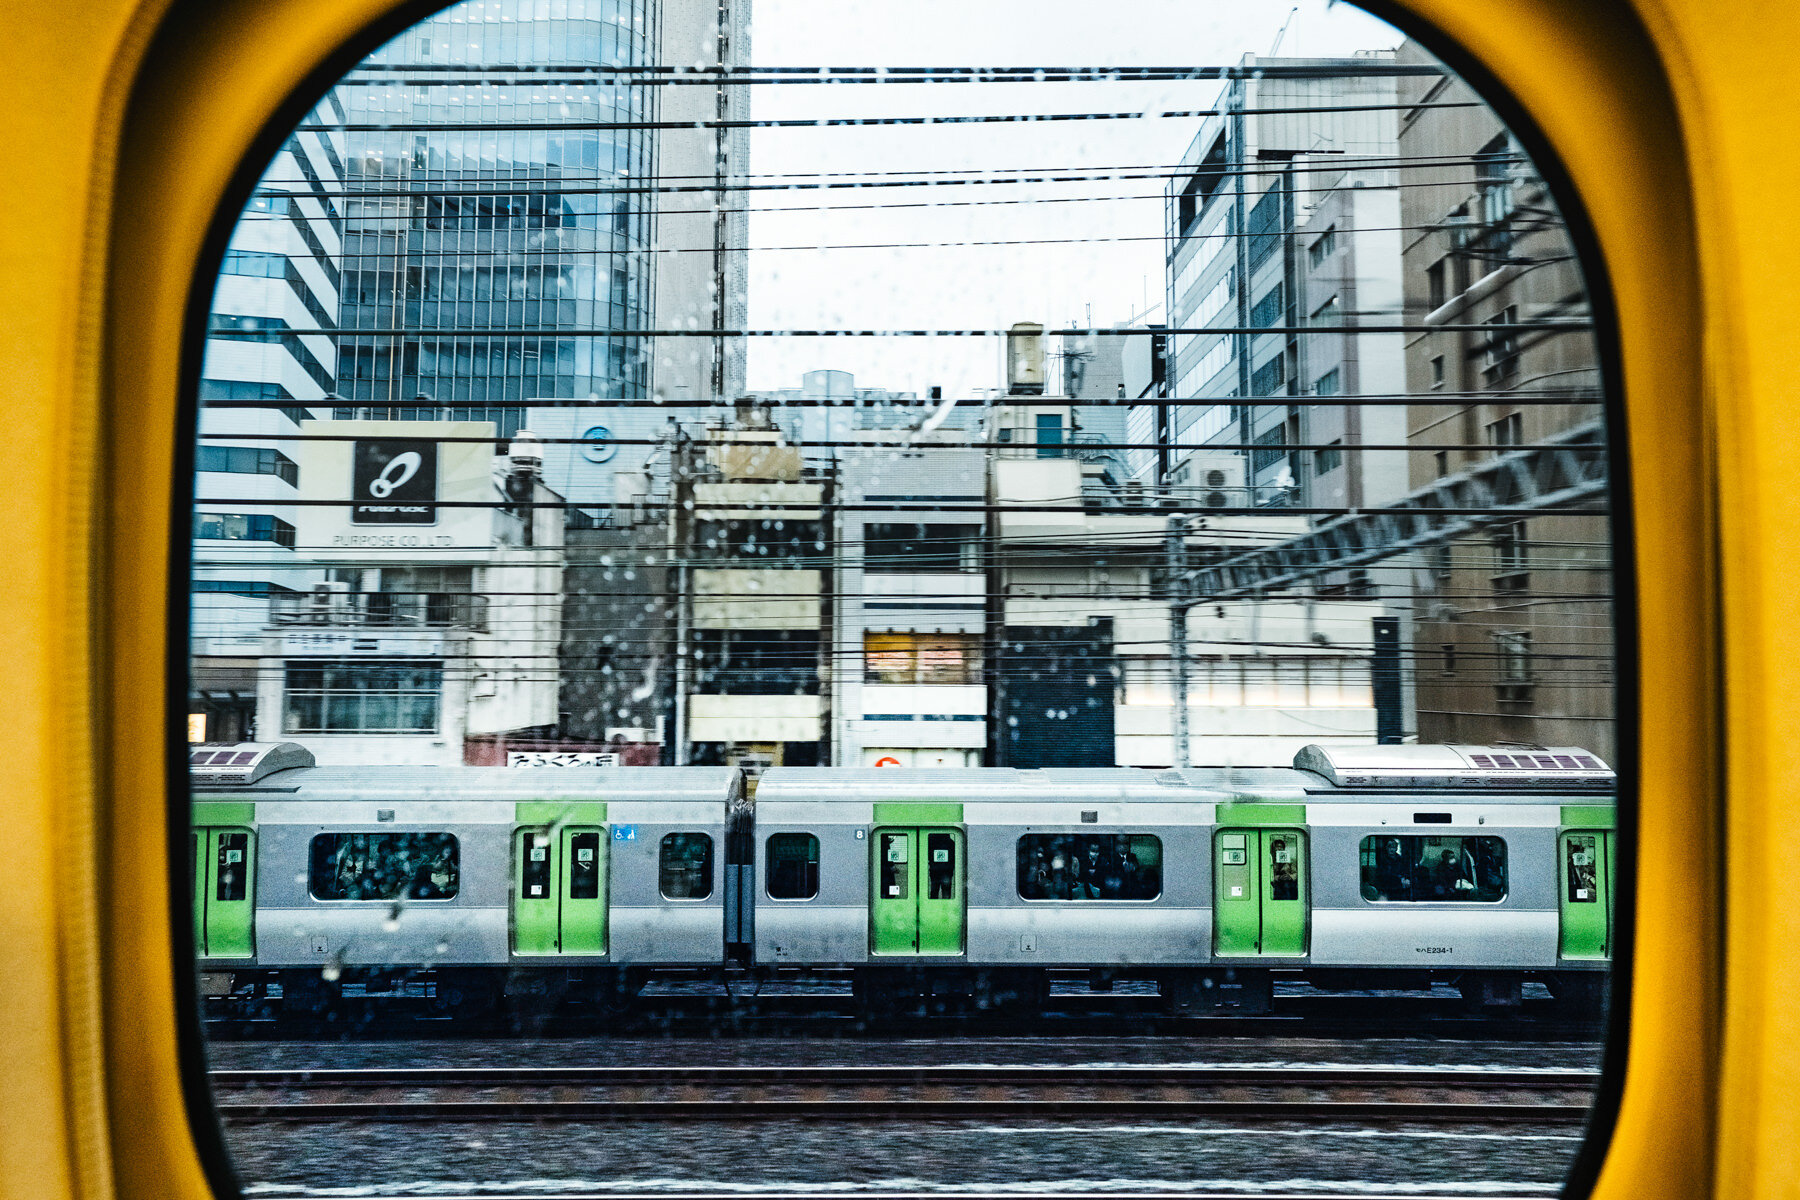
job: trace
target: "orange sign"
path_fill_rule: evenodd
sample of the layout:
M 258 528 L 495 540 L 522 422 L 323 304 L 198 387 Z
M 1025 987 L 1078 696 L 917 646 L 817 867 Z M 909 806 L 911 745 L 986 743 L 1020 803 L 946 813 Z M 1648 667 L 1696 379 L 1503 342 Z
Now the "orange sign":
M 898 767 L 902 765 L 900 760 L 893 756 L 889 755 L 879 758 L 874 764 L 875 767 Z

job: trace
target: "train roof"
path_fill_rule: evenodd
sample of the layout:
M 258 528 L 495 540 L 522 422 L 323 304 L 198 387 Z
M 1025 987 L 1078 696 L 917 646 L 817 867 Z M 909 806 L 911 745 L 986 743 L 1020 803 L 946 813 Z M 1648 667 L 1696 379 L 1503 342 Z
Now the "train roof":
M 263 776 L 250 786 L 223 786 L 195 780 L 193 791 L 195 799 L 252 799 L 263 802 L 338 800 L 493 801 L 724 801 L 741 793 L 741 773 L 732 767 L 554 767 L 522 768 L 451 766 L 307 766 L 283 769 Z

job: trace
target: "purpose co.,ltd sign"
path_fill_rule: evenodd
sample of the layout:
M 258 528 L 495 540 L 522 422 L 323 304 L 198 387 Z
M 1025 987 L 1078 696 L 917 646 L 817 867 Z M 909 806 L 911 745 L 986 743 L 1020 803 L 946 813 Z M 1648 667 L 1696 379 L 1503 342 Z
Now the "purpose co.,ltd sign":
M 437 442 L 423 439 L 356 440 L 353 451 L 351 523 L 356 524 L 400 524 L 429 525 L 437 522 L 438 478 Z

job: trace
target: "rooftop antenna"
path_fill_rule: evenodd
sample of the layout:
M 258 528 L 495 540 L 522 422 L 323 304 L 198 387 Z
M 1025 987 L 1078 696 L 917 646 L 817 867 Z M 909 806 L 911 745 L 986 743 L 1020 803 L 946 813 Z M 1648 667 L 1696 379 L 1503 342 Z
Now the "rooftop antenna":
M 1268 57 L 1275 57 L 1299 9 L 1296 4 L 1290 11 L 1286 20 L 1278 33 L 1269 53 Z

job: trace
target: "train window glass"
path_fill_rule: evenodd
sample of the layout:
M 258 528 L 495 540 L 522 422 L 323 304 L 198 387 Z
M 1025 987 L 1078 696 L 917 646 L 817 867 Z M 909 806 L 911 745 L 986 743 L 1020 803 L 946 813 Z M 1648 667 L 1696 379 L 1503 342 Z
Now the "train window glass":
M 322 833 L 311 838 L 309 884 L 312 897 L 318 900 L 440 900 L 454 898 L 459 890 L 460 851 L 457 836 L 440 832 L 387 833 Z
M 1362 839 L 1360 849 L 1362 897 L 1371 902 L 1495 903 L 1508 895 L 1507 848 L 1503 839 L 1493 835 L 1471 836 L 1370 835 Z
M 713 860 L 713 839 L 706 832 L 669 833 L 661 839 L 659 847 L 659 883 L 661 895 L 666 899 L 705 899 L 712 894 Z
M 926 838 L 927 899 L 954 899 L 956 895 L 957 863 L 957 840 L 955 836 L 945 833 L 929 833 Z
M 1017 894 L 1024 900 L 1156 900 L 1162 892 L 1162 842 L 1157 836 L 1146 834 L 1028 834 L 1017 839 Z
M 879 895 L 885 899 L 908 899 L 911 895 L 912 865 L 910 855 L 912 837 L 911 833 L 882 833 L 879 860 Z
M 533 830 L 523 841 L 523 860 L 520 865 L 520 898 L 525 899 L 549 899 L 552 895 L 552 835 L 549 829 Z
M 820 875 L 820 843 L 816 836 L 806 833 L 776 833 L 767 839 L 767 892 L 771 899 L 804 900 L 818 896 Z
M 240 901 L 244 899 L 249 865 L 247 861 L 249 834 L 241 832 L 222 833 L 218 838 L 216 894 L 214 898 L 219 901 Z
M 1418 42 L 1341 2 L 1151 0 L 1034 0 L 457 0 L 377 47 L 271 139 L 209 245 L 224 269 L 195 324 L 194 508 L 177 523 L 188 550 L 195 926 L 219 1066 L 257 1067 L 278 1019 L 287 1065 L 514 1065 L 566 1058 L 534 1038 L 608 1038 L 607 1060 L 857 1061 L 864 1049 L 717 1035 L 724 1029 L 880 1028 L 879 1013 L 946 1021 L 902 1053 L 970 1061 L 995 1012 L 1038 1046 L 1090 1021 L 1124 1045 L 1224 1008 L 1338 1021 L 1412 1045 L 1422 1065 L 1467 1061 L 1416 1035 L 1415 1011 L 1460 1020 L 1501 972 L 1522 990 L 1494 1009 L 1598 1030 L 1617 899 L 1608 795 L 1524 801 L 1579 825 L 1515 832 L 1511 797 L 1329 785 L 1291 765 L 1306 745 L 1406 758 L 1504 742 L 1615 754 L 1614 636 L 1633 626 L 1616 587 L 1604 362 L 1580 254 L 1534 148 Z M 693 1126 L 667 1121 L 584 1159 L 549 1134 L 392 1139 L 378 1122 L 311 1126 L 229 1122 L 248 1189 L 328 1191 L 330 1163 L 355 1160 L 376 1191 L 528 1190 L 549 1171 L 711 1194 L 702 1163 L 756 1163 L 747 1149 L 692 1155 Z M 781 1135 L 780 1176 L 724 1180 L 810 1191 L 915 1185 L 1071 1191 L 1070 1156 L 1033 1132 L 1014 1155 L 934 1127 L 930 1153 L 851 1154 L 847 1136 Z M 1194 1175 L 1280 1189 L 1288 1163 L 1236 1139 L 1189 1139 Z M 1427 1151 L 1361 1158 L 1318 1184 L 1331 1193 L 1417 1186 Z M 1130 1191 L 1167 1158 L 1155 1147 L 1087 1165 Z M 1548 1192 L 1556 1172 L 1536 1162 L 1489 1187 Z M 1346 929 L 1360 920 L 1419 937 L 1384 949 Z M 318 765 L 258 776 L 275 742 Z M 382 1038 L 344 1063 L 343 1031 Z
M 600 894 L 600 873 L 601 835 L 597 830 L 571 833 L 569 840 L 570 847 L 569 864 L 569 899 L 597 899 Z

